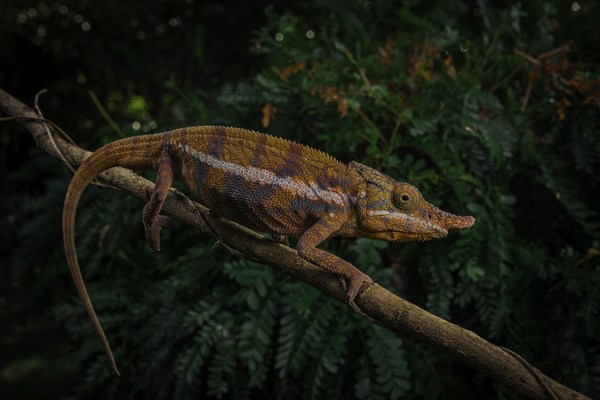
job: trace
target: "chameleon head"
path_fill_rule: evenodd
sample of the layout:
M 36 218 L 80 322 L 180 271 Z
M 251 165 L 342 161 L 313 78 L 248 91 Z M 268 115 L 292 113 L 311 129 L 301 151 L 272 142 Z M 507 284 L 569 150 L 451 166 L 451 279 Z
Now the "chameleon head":
M 470 216 L 459 216 L 444 212 L 426 201 L 417 188 L 409 184 L 395 181 L 388 176 L 376 170 L 354 162 L 351 167 L 356 169 L 364 180 L 357 197 L 356 208 L 358 223 L 355 228 L 359 236 L 367 237 L 389 241 L 423 241 L 445 237 L 450 229 L 466 229 L 474 225 L 475 219 Z

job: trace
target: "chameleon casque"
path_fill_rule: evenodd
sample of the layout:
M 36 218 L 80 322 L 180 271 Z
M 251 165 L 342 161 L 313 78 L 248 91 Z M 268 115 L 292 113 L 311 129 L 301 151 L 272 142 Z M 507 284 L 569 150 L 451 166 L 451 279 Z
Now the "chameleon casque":
M 450 229 L 470 228 L 475 222 L 474 217 L 449 214 L 428 203 L 414 186 L 397 181 L 374 169 L 353 161 L 345 165 L 323 152 L 283 139 L 243 129 L 217 126 L 197 126 L 156 134 L 130 137 L 107 144 L 92 154 L 80 167 L 72 178 L 65 199 L 63 213 L 63 236 L 67 262 L 77 290 L 100 338 L 115 373 L 119 374 L 110 346 L 90 300 L 77 259 L 74 236 L 76 208 L 83 191 L 96 176 L 107 169 L 118 166 L 134 169 L 157 169 L 156 187 L 143 211 L 142 218 L 148 243 L 155 252 L 160 248 L 159 230 L 165 226 L 169 219 L 159 214 L 174 178 L 180 178 L 190 190 L 194 198 L 218 215 L 257 231 L 273 233 L 279 237 L 298 236 L 297 251 L 301 257 L 345 279 L 347 286 L 347 302 L 353 302 L 363 283 L 373 282 L 371 278 L 346 261 L 315 246 L 331 236 L 363 237 L 397 242 L 422 241 L 445 237 Z

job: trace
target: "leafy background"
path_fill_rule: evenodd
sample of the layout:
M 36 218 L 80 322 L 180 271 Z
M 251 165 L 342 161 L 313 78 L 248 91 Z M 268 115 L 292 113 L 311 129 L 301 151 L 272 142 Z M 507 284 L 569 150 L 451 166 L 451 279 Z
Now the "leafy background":
M 476 228 L 431 243 L 395 244 L 359 239 L 331 239 L 323 246 L 360 267 L 389 289 L 429 311 L 514 350 L 551 377 L 594 398 L 600 396 L 600 234 L 599 27 L 592 19 L 600 10 L 594 1 L 550 1 L 506 2 L 468 1 L 345 1 L 267 2 L 117 1 L 91 2 L 4 0 L 0 6 L 0 87 L 31 104 L 38 89 L 50 90 L 39 99 L 44 115 L 61 125 L 81 145 L 92 149 L 119 137 L 198 124 L 226 124 L 265 131 L 322 149 L 344 161 L 357 160 L 418 186 L 428 200 L 448 211 L 477 217 Z M 63 257 L 60 224 L 63 197 L 72 173 L 38 149 L 18 123 L 0 124 L 1 159 L 0 284 L 0 391 L 14 398 L 359 398 L 512 398 L 510 392 L 437 351 L 374 326 L 319 292 L 268 267 L 233 257 L 209 238 L 177 223 L 163 233 L 163 253 L 153 255 L 144 241 L 140 220 L 141 203 L 121 193 L 93 187 L 83 196 L 77 223 L 78 252 L 92 297 L 115 351 L 123 376 L 116 380 L 72 286 Z

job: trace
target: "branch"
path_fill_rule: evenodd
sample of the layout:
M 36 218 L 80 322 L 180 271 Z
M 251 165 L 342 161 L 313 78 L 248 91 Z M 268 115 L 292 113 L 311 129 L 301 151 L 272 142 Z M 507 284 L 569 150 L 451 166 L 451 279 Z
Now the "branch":
M 587 397 L 547 377 L 531 366 L 522 358 L 511 351 L 493 345 L 474 333 L 435 316 L 395 295 L 376 283 L 363 288 L 356 300 L 357 305 L 367 318 L 392 331 L 425 343 L 463 362 L 524 398 L 533 399 L 559 398 L 564 399 L 586 399 Z M 255 232 L 234 223 L 211 217 L 206 208 L 188 199 L 180 193 L 170 192 L 163 208 L 164 212 L 219 239 L 227 237 L 227 244 L 246 257 L 274 267 L 321 290 L 328 295 L 343 302 L 345 294 L 341 281 L 325 270 L 300 258 L 295 250 L 265 238 Z M 56 158 L 63 158 L 74 165 L 80 165 L 91 153 L 58 137 L 51 141 L 44 122 L 36 112 L 0 89 L 0 111 L 20 121 L 36 140 L 37 145 Z M 116 187 L 141 199 L 148 200 L 154 187 L 153 183 L 124 168 L 114 168 L 102 173 L 101 177 Z

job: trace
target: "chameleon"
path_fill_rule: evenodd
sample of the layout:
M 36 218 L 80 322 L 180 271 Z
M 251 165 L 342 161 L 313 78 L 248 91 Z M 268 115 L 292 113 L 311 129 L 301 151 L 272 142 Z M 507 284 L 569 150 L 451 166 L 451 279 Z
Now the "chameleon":
M 69 184 L 64 203 L 62 225 L 64 246 L 69 269 L 77 291 L 100 339 L 114 372 L 119 373 L 110 345 L 94 309 L 85 285 L 76 254 L 74 227 L 78 202 L 86 187 L 103 171 L 117 166 L 138 170 L 157 169 L 156 186 L 142 212 L 142 220 L 149 247 L 155 251 L 160 251 L 160 230 L 168 225 L 169 218 L 159 213 L 175 178 L 183 181 L 193 197 L 217 215 L 257 231 L 270 233 L 279 240 L 292 236 L 300 237 L 295 248 L 300 257 L 344 279 L 346 286 L 346 301 L 352 305 L 363 284 L 372 283 L 372 279 L 350 263 L 316 246 L 331 236 L 363 237 L 395 242 L 422 241 L 445 237 L 450 229 L 469 229 L 475 222 L 474 217 L 454 215 L 441 210 L 426 201 L 417 188 L 407 183 L 399 182 L 375 169 L 354 161 L 344 164 L 324 152 L 281 138 L 240 128 L 217 126 L 196 126 L 154 134 L 134 136 L 109 143 L 94 152 L 81 164 Z

